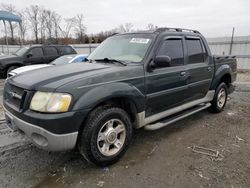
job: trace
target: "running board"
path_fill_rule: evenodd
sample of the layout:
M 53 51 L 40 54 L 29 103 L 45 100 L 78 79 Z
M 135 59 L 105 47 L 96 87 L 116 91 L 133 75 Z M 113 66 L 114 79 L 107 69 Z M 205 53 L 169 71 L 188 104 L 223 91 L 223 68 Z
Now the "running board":
M 147 117 L 145 115 L 145 111 L 143 111 L 139 113 L 137 113 L 136 117 L 135 126 L 136 128 L 140 128 L 153 123 L 156 122 L 158 122 L 163 119 L 167 117 L 173 116 L 173 115 L 178 113 L 178 114 L 201 104 L 205 104 L 213 100 L 215 91 L 213 90 L 209 90 L 204 98 L 198 99 L 178 106 L 161 112 Z
M 205 109 L 211 106 L 211 104 L 209 103 L 205 103 L 207 104 L 200 105 L 191 109 L 187 110 L 184 112 L 171 118 L 166 119 L 160 122 L 156 122 L 155 124 L 149 124 L 145 126 L 144 127 L 145 130 L 156 130 L 166 126 L 180 120 L 189 116 Z

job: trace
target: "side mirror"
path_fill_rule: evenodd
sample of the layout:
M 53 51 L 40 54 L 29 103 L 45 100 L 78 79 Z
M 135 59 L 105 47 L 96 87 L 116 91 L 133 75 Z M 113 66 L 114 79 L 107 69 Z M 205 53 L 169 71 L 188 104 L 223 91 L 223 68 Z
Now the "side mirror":
M 25 56 L 28 58 L 32 57 L 33 55 L 30 53 L 29 53 Z
M 159 68 L 164 67 L 170 67 L 171 63 L 170 65 L 171 61 L 171 58 L 168 56 L 156 56 L 154 60 L 154 64 L 156 68 L 159 67 Z

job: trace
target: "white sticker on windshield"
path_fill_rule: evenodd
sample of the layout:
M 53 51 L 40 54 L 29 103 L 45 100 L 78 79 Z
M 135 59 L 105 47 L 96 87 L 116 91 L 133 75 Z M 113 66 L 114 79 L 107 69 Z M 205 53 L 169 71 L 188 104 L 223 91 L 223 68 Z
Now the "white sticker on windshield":
M 136 43 L 143 44 L 147 44 L 150 40 L 151 39 L 141 38 L 132 38 L 130 42 L 131 43 Z

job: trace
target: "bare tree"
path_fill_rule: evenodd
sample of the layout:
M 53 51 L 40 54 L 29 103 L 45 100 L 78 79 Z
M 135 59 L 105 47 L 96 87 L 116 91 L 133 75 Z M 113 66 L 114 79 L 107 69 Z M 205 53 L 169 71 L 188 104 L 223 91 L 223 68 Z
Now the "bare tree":
M 121 32 L 121 30 L 120 32 L 121 26 L 117 27 L 119 28 L 116 28 L 109 30 L 101 32 L 93 36 L 94 42 L 100 43 L 106 39 L 107 38 L 115 34 L 116 33 Z M 122 32 L 126 32 L 125 31 L 125 30 L 122 26 Z
M 29 30 L 34 38 L 28 42 L 37 43 L 42 43 L 46 42 L 55 43 L 63 42 L 61 43 L 76 42 L 85 43 L 89 41 L 89 37 L 86 34 L 86 27 L 84 23 L 84 18 L 83 14 L 77 14 L 75 17 L 63 19 L 61 16 L 54 11 L 41 7 L 37 5 L 32 5 L 28 7 L 24 10 L 18 11 L 13 5 L 9 4 L 0 4 L 0 8 L 18 15 L 21 17 L 22 21 L 20 24 L 22 30 L 19 31 L 22 38 L 27 40 L 27 34 Z M 112 33 L 117 32 L 117 29 L 111 31 L 100 33 L 100 38 L 96 35 L 94 40 L 102 41 L 103 40 Z M 15 28 L 18 24 L 10 23 L 7 28 L 11 34 L 12 42 L 14 45 Z M 128 23 L 125 24 L 120 27 L 126 32 L 130 30 L 132 26 Z
M 49 40 L 50 39 L 52 38 L 53 24 L 53 12 L 50 10 L 45 10 L 44 13 L 45 13 L 45 17 L 44 21 L 45 23 L 45 27 L 47 31 L 48 35 Z
M 75 28 L 74 26 L 76 34 L 76 35 L 80 43 L 83 43 L 84 41 L 85 34 L 86 28 L 84 24 L 84 18 L 83 14 L 77 14 L 77 16 L 75 18 Z
M 55 37 L 57 43 L 58 41 L 59 33 L 59 29 L 60 23 L 62 19 L 62 17 L 55 12 L 53 12 L 52 17 L 52 21 L 51 19 L 54 30 L 54 35 Z
M 125 32 L 129 32 L 132 31 L 133 25 L 132 23 L 126 23 L 124 24 Z
M 27 22 L 27 18 L 26 11 L 22 11 L 24 10 L 20 11 L 19 10 L 18 15 L 21 17 L 22 21 L 20 24 L 21 28 L 21 37 L 23 40 L 24 41 L 26 37 L 27 30 L 28 28 L 27 27 L 28 23 Z
M 44 43 L 46 39 L 46 32 L 45 32 L 47 27 L 46 24 L 47 24 L 47 20 L 51 19 L 47 17 L 49 16 L 48 15 L 47 12 L 50 11 L 42 8 L 40 8 L 39 13 L 39 19 L 40 31 L 41 43 Z
M 64 38 L 67 39 L 70 37 L 72 28 L 73 28 L 75 21 L 76 20 L 74 16 L 73 18 L 68 18 L 64 19 L 65 23 L 63 30 L 60 26 L 59 29 L 60 29 L 62 33 Z
M 121 33 L 130 32 L 132 30 L 133 26 L 133 24 L 128 22 L 129 23 L 122 24 L 117 28 L 117 32 Z
M 11 4 L 6 4 L 2 3 L 0 6 L 0 8 L 4 10 L 12 13 L 17 14 L 17 10 L 15 6 Z M 9 25 L 11 34 L 11 44 L 14 44 L 14 31 L 17 26 L 17 24 L 15 23 L 11 23 L 13 22 L 9 21 Z
M 35 42 L 38 43 L 39 43 L 39 39 L 38 35 L 39 29 L 39 16 L 40 10 L 38 6 L 36 5 L 31 5 L 30 7 L 26 9 L 26 10 L 28 17 L 28 18 L 30 22 L 31 28 L 34 34 L 35 38 Z
M 153 25 L 155 24 L 149 23 L 146 27 L 147 30 L 153 30 L 157 28 L 157 26 Z

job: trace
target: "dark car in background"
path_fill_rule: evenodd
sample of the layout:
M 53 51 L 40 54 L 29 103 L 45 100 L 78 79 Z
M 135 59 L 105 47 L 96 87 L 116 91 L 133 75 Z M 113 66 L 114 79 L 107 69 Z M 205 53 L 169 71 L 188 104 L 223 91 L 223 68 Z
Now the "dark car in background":
M 43 64 L 47 64 L 59 57 L 63 55 L 73 54 L 77 54 L 76 53 L 75 49 L 71 46 L 67 45 L 31 45 L 33 46 L 25 47 L 21 48 L 11 55 L 1 56 L 0 59 L 0 71 L 1 77 L 6 77 L 8 73 L 17 68 L 22 66 L 31 65 Z
M 87 59 L 88 54 L 71 54 L 69 55 L 65 55 L 58 58 L 48 64 L 31 65 L 27 66 L 20 67 L 16 69 L 15 69 L 8 73 L 7 77 L 15 76 L 15 75 L 29 71 L 30 71 L 46 67 L 51 66 L 57 65 L 61 65 L 71 63 L 80 63 L 85 62 L 89 59 Z

